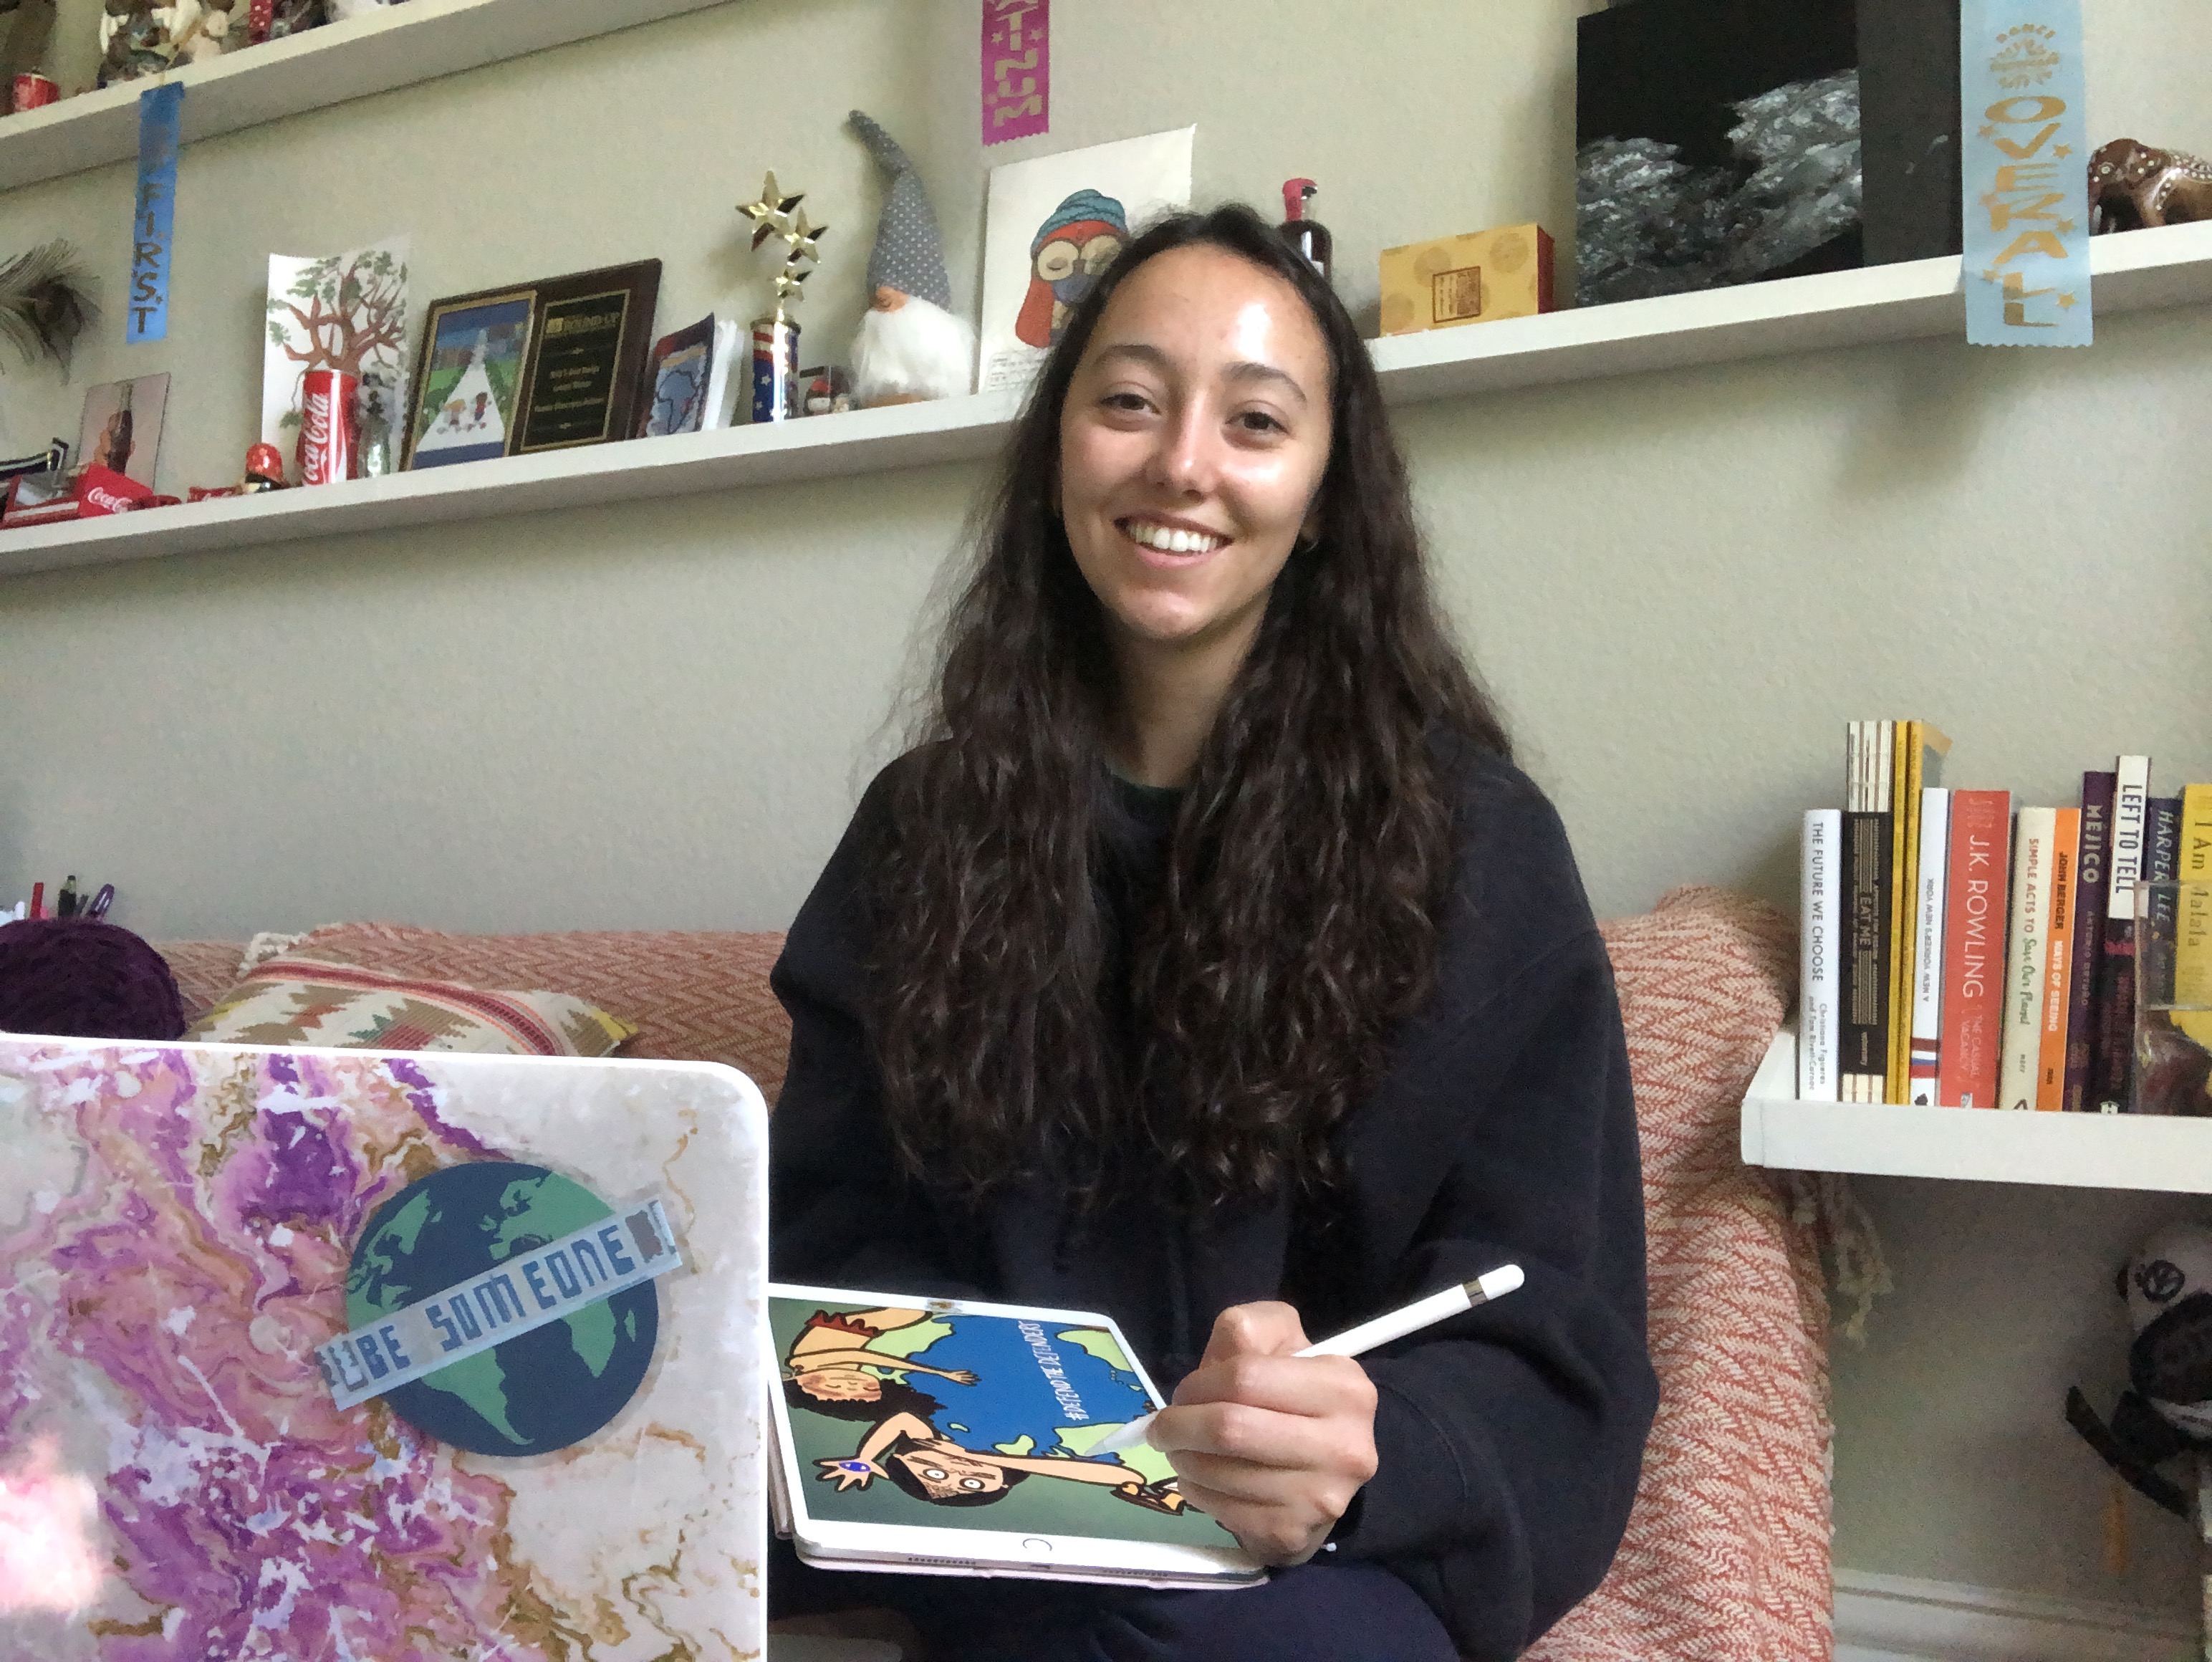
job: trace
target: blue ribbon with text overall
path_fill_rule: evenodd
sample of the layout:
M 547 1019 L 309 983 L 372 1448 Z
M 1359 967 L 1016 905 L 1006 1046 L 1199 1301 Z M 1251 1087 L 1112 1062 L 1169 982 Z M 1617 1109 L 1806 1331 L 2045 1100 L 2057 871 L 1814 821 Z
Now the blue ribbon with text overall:
M 2085 114 L 2080 0 L 1964 0 L 1961 9 L 1962 180 L 1964 276 L 1969 342 L 1982 345 L 2087 346 L 2093 340 L 2087 194 L 2088 145 Z
M 129 295 L 126 344 L 134 344 L 160 340 L 166 337 L 181 109 L 185 89 L 181 83 L 167 82 L 149 89 L 140 98 L 139 170 L 134 207 L 132 266 Z

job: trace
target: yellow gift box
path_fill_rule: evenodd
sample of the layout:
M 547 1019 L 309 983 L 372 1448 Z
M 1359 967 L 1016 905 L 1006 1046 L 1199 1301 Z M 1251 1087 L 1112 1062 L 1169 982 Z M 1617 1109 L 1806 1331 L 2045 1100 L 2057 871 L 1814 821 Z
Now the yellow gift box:
M 1553 248 L 1552 237 L 1533 222 L 1386 249 L 1381 253 L 1381 331 L 1392 335 L 1548 312 L 1553 308 Z

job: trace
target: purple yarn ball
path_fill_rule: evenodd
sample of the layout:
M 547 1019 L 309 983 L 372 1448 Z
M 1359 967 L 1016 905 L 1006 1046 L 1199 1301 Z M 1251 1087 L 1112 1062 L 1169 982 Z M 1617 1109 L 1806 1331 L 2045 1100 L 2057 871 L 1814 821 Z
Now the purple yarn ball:
M 127 929 L 101 922 L 74 918 L 17 921 L 0 926 L 0 1032 L 88 1038 L 174 1040 L 185 1031 L 181 995 L 166 962 L 150 945 Z

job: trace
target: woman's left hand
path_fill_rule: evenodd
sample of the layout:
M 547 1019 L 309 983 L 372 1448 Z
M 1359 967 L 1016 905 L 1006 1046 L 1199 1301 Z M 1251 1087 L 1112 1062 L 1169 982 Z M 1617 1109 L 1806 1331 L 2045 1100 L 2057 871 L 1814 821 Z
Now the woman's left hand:
M 841 1494 L 852 1488 L 866 1488 L 873 1478 L 887 1476 L 883 1468 L 872 1461 L 855 1458 L 817 1459 L 815 1463 L 820 1470 L 818 1475 L 822 1481 L 835 1482 Z
M 1270 1565 L 1301 1564 L 1315 1554 L 1378 1464 L 1372 1430 L 1377 1393 L 1362 1366 L 1351 1358 L 1296 1356 L 1309 1342 L 1295 1310 L 1286 1303 L 1261 1302 L 1231 1307 L 1218 1317 L 1206 1353 L 1150 1427 L 1147 1440 L 1170 1456 L 1188 1500 L 1229 1529 L 1253 1557 Z

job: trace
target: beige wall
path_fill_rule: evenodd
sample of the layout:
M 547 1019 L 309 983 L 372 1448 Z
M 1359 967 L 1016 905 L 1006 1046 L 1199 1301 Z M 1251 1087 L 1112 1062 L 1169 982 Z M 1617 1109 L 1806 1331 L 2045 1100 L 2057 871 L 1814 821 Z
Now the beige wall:
M 229 934 L 372 916 L 463 928 L 783 924 L 804 894 L 875 760 L 925 606 L 980 473 L 952 468 L 0 581 L 0 895 L 70 869 L 121 887 L 117 918 L 154 935 Z M 1639 909 L 1677 881 L 1727 882 L 1789 900 L 1798 811 L 1835 800 L 1845 718 L 1924 714 L 1956 738 L 1953 778 L 2054 801 L 2120 747 L 2151 750 L 2160 781 L 2212 777 L 2212 601 L 2201 475 L 2212 320 L 2200 309 L 2106 320 L 2091 352 L 1991 352 L 1947 340 L 1583 385 L 1407 411 L 1401 421 L 1446 593 L 1536 775 L 1562 805 L 1601 911 Z M 255 422 L 264 259 L 413 233 L 418 298 L 653 253 L 665 260 L 664 329 L 711 308 L 749 317 L 766 291 L 732 210 L 770 166 L 835 228 L 806 311 L 810 356 L 841 346 L 854 318 L 878 183 L 838 121 L 854 104 L 875 113 L 921 157 L 947 223 L 957 294 L 973 295 L 987 163 L 1196 121 L 1198 193 L 1270 201 L 1282 177 L 1315 176 L 1354 310 L 1370 311 L 1382 245 L 1534 216 L 1565 232 L 1571 213 L 1572 0 L 1351 8 L 1311 1 L 1060 0 L 1053 134 L 984 153 L 975 141 L 973 5 L 943 0 L 750 0 L 195 147 L 185 158 L 171 341 L 126 350 L 110 326 L 69 385 L 11 368 L 0 377 L 0 454 L 69 433 L 86 382 L 167 368 L 176 375 L 164 485 L 233 478 Z M 1868 1182 L 1899 1279 L 1864 1351 L 1838 1351 L 1838 1554 L 1855 1568 L 2172 1604 L 2191 1600 L 2182 1528 L 2137 1506 L 2134 1569 L 2115 1582 L 2100 1568 L 2101 1470 L 2057 1421 L 2068 1382 L 2111 1398 L 2120 1335 L 2105 1284 L 2113 1257 L 2152 1219 L 2193 1208 L 2158 1199 Z M 2212 23 L 2196 0 L 2090 0 L 2094 126 L 2212 151 L 2201 80 Z M 111 168 L 0 198 L 0 253 L 66 233 L 119 289 L 130 180 Z

